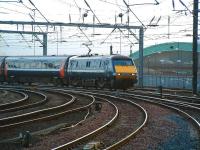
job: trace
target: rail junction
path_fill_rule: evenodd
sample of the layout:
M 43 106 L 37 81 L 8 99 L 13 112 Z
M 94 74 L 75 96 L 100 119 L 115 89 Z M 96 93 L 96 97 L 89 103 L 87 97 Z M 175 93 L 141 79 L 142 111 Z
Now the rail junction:
M 92 143 L 98 145 L 100 149 L 155 149 L 164 148 L 179 149 L 177 148 L 187 149 L 191 148 L 195 149 L 199 149 L 200 130 L 199 97 L 193 95 L 188 91 L 163 89 L 161 94 L 157 89 L 149 88 L 136 88 L 125 91 L 121 90 L 111 91 L 107 89 L 101 90 L 93 88 L 86 89 L 70 87 L 40 86 L 32 88 L 28 86 L 7 86 L 1 87 L 1 93 L 5 99 L 1 105 L 0 126 L 1 133 L 0 140 L 0 145 L 5 149 L 55 149 L 83 149 Z

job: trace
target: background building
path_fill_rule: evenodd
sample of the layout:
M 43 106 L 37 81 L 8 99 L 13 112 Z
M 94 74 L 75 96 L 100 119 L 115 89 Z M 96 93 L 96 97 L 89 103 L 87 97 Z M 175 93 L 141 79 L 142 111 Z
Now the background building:
M 158 86 L 162 85 L 163 87 L 172 88 L 184 88 L 191 89 L 192 87 L 192 43 L 178 42 L 174 42 L 172 43 L 165 43 L 152 46 L 145 48 L 144 49 L 144 86 Z M 138 67 L 139 57 L 139 53 L 138 51 L 136 52 L 131 54 L 131 56 L 134 60 L 136 64 L 137 68 Z M 198 89 L 200 89 L 200 72 L 198 71 Z M 198 58 L 200 55 L 200 47 L 198 47 Z M 200 69 L 200 60 L 198 60 L 198 70 Z

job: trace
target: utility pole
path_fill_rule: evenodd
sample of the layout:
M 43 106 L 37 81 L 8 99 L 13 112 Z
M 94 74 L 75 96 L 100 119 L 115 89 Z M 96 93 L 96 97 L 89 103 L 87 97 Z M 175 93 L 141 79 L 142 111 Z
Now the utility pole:
M 39 32 L 25 31 L 18 31 L 4 30 L 0 30 L 0 33 L 4 33 L 15 34 L 31 34 L 35 36 L 38 35 L 43 35 L 43 41 L 38 38 L 39 42 L 42 44 L 43 48 L 43 56 L 46 56 L 47 54 L 47 33 L 45 32 Z M 34 54 L 35 56 L 35 53 Z
M 142 89 L 143 85 L 143 61 L 144 63 L 143 56 L 143 43 L 144 33 L 143 28 L 140 28 L 139 33 L 139 87 L 141 87 Z
M 197 81 L 198 65 L 198 52 L 197 54 L 198 45 L 197 41 L 198 37 L 198 1 L 200 0 L 194 0 L 193 3 L 194 3 L 193 6 L 193 76 L 192 81 L 193 87 L 192 91 L 193 89 L 193 94 L 197 94 Z

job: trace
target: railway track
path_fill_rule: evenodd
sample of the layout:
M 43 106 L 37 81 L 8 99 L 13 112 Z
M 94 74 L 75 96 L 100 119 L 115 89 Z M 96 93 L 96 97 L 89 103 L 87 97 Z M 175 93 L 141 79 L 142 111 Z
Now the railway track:
M 103 149 L 133 149 L 133 147 L 137 147 L 137 149 L 160 149 L 165 148 L 177 149 L 181 148 L 184 149 L 199 149 L 200 129 L 199 101 L 198 97 L 181 96 L 167 93 L 162 94 L 162 97 L 157 91 L 153 90 L 143 91 L 139 90 L 126 92 L 122 91 L 94 90 L 95 89 L 83 90 L 85 89 L 63 88 L 57 89 L 53 87 L 53 92 L 64 92 L 68 94 L 75 95 L 76 99 L 84 101 L 83 94 L 88 95 L 86 94 L 93 95 L 94 103 L 76 114 L 72 111 L 73 113 L 66 114 L 59 119 L 62 120 L 68 118 L 65 123 L 57 121 L 54 123 L 51 122 L 54 119 L 45 119 L 39 123 L 41 127 L 36 130 L 32 130 L 32 136 L 37 137 L 37 139 L 29 149 L 76 149 L 80 149 L 89 142 L 94 141 L 100 141 L 104 143 Z M 95 103 L 100 103 L 103 105 L 102 112 L 95 112 Z M 58 126 L 52 131 L 56 131 L 51 135 L 48 127 L 44 124 L 51 124 L 51 126 Z M 147 111 L 148 119 L 147 123 L 142 122 L 144 119 L 145 110 Z M 68 109 L 72 110 L 73 106 L 72 105 Z M 141 108 L 137 113 L 136 108 Z M 127 100 L 134 104 L 130 105 Z M 109 115 L 106 112 L 111 111 Z M 71 120 L 67 123 L 66 123 L 68 119 Z M 109 122 L 109 126 L 105 124 Z M 133 114 L 132 110 L 136 111 Z M 182 145 L 177 144 L 182 142 Z M 42 88 L 44 89 L 48 90 L 48 88 Z M 141 110 L 144 110 L 143 114 Z M 76 120 L 72 119 L 80 118 Z M 117 131 L 123 131 L 121 133 Z M 43 136 L 47 134 L 47 137 Z M 112 107 L 111 103 L 114 104 Z
M 188 113 L 186 112 L 189 110 L 193 110 L 194 112 L 194 106 L 185 104 L 184 103 L 184 106 L 182 102 L 178 103 L 176 101 L 166 100 L 164 101 L 162 98 L 158 99 L 156 94 L 155 97 L 144 96 L 143 94 L 139 96 L 138 95 L 130 96 L 131 95 L 130 93 L 118 92 L 114 92 L 114 95 L 116 95 L 129 98 L 130 100 L 130 98 L 140 104 L 141 101 L 144 101 L 146 104 L 147 102 L 149 103 L 161 106 L 169 109 L 178 114 L 178 116 L 174 115 L 171 116 L 175 116 L 190 128 L 195 134 L 196 135 L 192 135 L 192 133 L 187 130 L 185 132 L 189 132 L 191 134 L 188 138 L 187 144 L 184 146 L 187 146 L 188 148 L 188 141 L 197 141 L 191 144 L 189 142 L 189 146 L 194 147 L 197 149 L 200 147 L 198 143 L 199 143 L 199 132 L 200 128 L 198 119 L 197 119 Z M 113 92 L 107 91 L 105 92 L 104 90 L 104 93 L 108 93 L 113 94 Z M 185 111 L 181 108 L 183 107 L 186 109 Z M 162 124 L 161 128 L 165 128 Z M 174 146 L 178 143 L 176 143 L 172 145 Z M 183 129 L 182 131 L 183 133 L 185 131 Z M 166 126 L 166 129 L 168 129 L 167 126 Z M 194 102 L 194 98 L 192 98 L 193 100 Z M 145 138 L 143 137 L 143 139 L 147 139 Z M 150 144 L 145 143 L 148 145 Z M 128 148 L 127 146 L 125 149 Z M 181 126 L 180 123 L 179 126 Z M 138 99 L 137 101 L 135 100 Z M 152 135 L 147 135 L 150 136 Z M 130 145 L 133 146 L 135 145 Z M 95 89 L 94 91 L 96 91 Z M 181 98 L 183 98 L 182 96 Z M 194 114 L 196 114 L 195 112 Z M 143 144 L 145 144 L 144 142 Z M 158 144 L 157 146 L 159 146 Z M 170 146 L 169 144 L 168 146 Z M 147 146 L 146 148 L 148 148 Z M 183 141 L 183 138 L 182 139 Z M 129 148 L 130 150 L 130 147 Z
M 0 89 L 1 93 L 0 104 L 0 113 L 5 111 L 11 108 L 19 106 L 24 104 L 28 99 L 28 95 L 26 93 L 14 90 L 4 89 Z M 12 97 L 8 96 L 11 95 L 12 95 Z
M 189 96 L 187 97 L 193 96 L 192 92 L 191 90 L 183 89 L 172 89 L 162 88 L 163 95 L 164 94 L 178 95 L 181 96 Z M 136 88 L 128 90 L 128 91 L 132 92 L 133 91 L 140 91 L 153 92 L 155 93 L 159 91 L 160 90 L 158 86 L 158 88 L 154 88 L 148 87 L 150 88 L 145 87 L 147 88 Z
M 2 139 L 1 143 L 15 141 L 19 140 L 19 137 L 16 137 L 19 132 L 22 131 L 30 131 L 32 135 L 36 135 L 43 134 L 50 132 L 66 125 L 66 124 L 69 125 L 82 119 L 87 113 L 86 109 L 94 102 L 93 97 L 88 97 L 89 101 L 79 104 L 75 104 L 74 107 L 70 106 L 70 108 L 65 108 L 61 105 L 62 106 L 58 106 L 54 109 L 59 109 L 59 112 L 56 112 L 51 108 L 34 112 L 24 114 L 1 120 L 1 126 L 0 125 L 1 133 L 1 139 Z M 64 118 L 67 116 L 69 119 L 71 116 L 71 120 L 74 117 L 78 119 L 72 120 L 67 122 L 67 118 Z M 15 138 L 4 140 L 3 139 L 14 136 L 14 134 L 16 138 Z M 66 95 L 64 96 L 71 95 L 66 93 L 59 92 L 57 93 L 62 94 Z M 74 96 L 71 96 L 71 97 L 74 102 Z M 44 110 L 46 114 L 44 117 Z M 81 111 L 83 114 L 79 115 Z M 37 115 L 39 115 L 42 114 L 42 117 Z M 50 113 L 48 115 L 47 111 L 48 112 Z M 59 127 L 58 123 L 59 124 L 61 125 Z M 2 124 L 3 122 L 4 124 L 3 126 Z M 67 123 L 65 123 L 66 120 Z M 54 126 L 56 127 L 51 127 Z
M 42 94 L 43 93 L 27 90 L 20 90 L 18 91 L 24 93 L 25 97 L 22 99 L 26 99 L 22 101 L 24 102 L 23 103 L 15 105 L 11 107 L 0 110 L 1 116 L 0 114 L 0 118 L 12 116 L 19 114 L 24 113 L 29 109 L 27 108 L 33 108 L 32 110 L 29 110 L 29 111 L 33 111 L 34 108 L 35 108 L 38 109 L 35 107 L 39 106 L 43 106 L 42 105 L 48 102 L 46 95 Z
M 126 99 L 123 99 L 112 96 L 109 96 L 102 94 L 93 93 L 93 95 L 106 98 L 114 104 L 116 108 L 118 108 L 120 114 L 116 120 L 115 124 L 111 126 L 104 132 L 99 135 L 96 134 L 99 132 L 99 129 L 92 131 L 88 134 L 80 138 L 83 140 L 89 142 L 91 137 L 90 138 L 91 134 L 95 134 L 96 135 L 92 137 L 92 140 L 101 141 L 104 143 L 104 149 L 115 149 L 123 144 L 129 139 L 137 133 L 145 124 L 147 120 L 147 116 L 146 112 L 143 108 L 136 104 Z M 77 147 L 80 149 L 82 149 L 85 143 L 80 145 L 80 141 L 75 140 L 54 148 L 55 149 L 64 149 Z M 102 126 L 105 127 L 105 126 L 106 125 Z M 141 116 L 143 117 L 138 117 Z

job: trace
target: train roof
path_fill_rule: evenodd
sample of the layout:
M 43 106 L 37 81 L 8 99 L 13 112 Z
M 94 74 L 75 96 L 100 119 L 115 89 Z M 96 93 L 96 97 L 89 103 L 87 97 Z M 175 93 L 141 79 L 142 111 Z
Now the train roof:
M 5 58 L 7 59 L 5 60 L 9 60 L 7 61 L 12 60 L 65 60 L 69 58 L 70 57 L 72 56 L 10 56 Z
M 0 56 L 0 65 L 3 63 L 5 56 Z
M 132 59 L 130 57 L 121 55 L 89 55 L 91 56 L 85 55 L 87 56 L 75 56 L 70 59 L 77 59 L 75 60 L 80 59 Z

